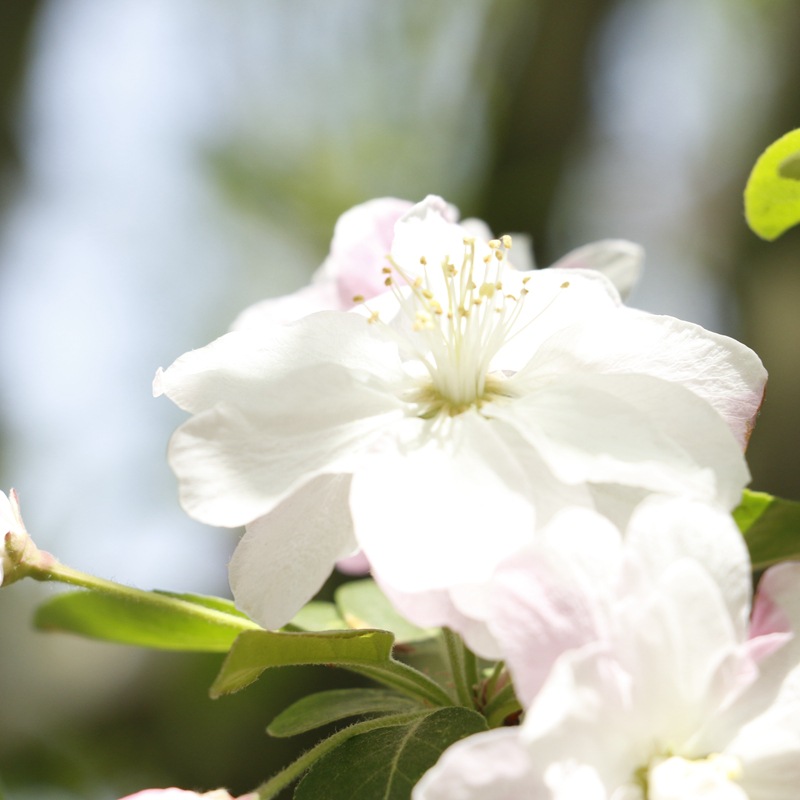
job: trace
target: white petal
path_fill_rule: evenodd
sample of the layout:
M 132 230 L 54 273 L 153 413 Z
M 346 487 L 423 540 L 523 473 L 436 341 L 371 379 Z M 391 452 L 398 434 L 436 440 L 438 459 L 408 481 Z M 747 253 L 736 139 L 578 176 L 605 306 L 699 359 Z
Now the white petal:
M 497 561 L 529 540 L 534 529 L 535 512 L 527 497 L 528 479 L 490 422 L 471 411 L 441 420 L 409 419 L 384 442 L 381 451 L 373 454 L 355 471 L 351 500 L 356 536 L 382 582 L 404 592 L 415 592 L 486 580 Z
M 286 624 L 316 593 L 330 574 L 336 560 L 355 548 L 348 502 L 350 476 L 324 476 L 314 478 L 277 506 L 271 513 L 250 523 L 229 564 L 229 580 L 238 607 L 265 628 L 274 629 Z
M 497 403 L 486 405 L 484 413 L 508 422 L 537 450 L 560 480 L 575 484 L 586 481 L 602 483 L 614 482 L 716 502 L 731 509 L 739 503 L 742 489 L 749 480 L 749 473 L 739 448 L 729 429 L 711 407 L 683 387 L 643 375 L 590 375 L 582 377 L 568 375 L 559 377 L 504 405 Z
M 467 737 L 448 748 L 440 758 L 436 765 L 423 776 L 412 793 L 413 800 L 538 800 L 546 796 L 542 781 L 533 768 L 533 756 L 519 739 L 519 729 L 495 729 L 487 732 Z
M 588 244 L 571 251 L 553 264 L 551 268 L 570 269 L 594 269 L 604 274 L 613 284 L 623 298 L 627 298 L 638 281 L 640 277 L 644 260 L 644 251 L 642 247 L 630 241 L 619 239 L 607 239 Z
M 771 688 L 770 703 L 762 714 L 741 729 L 725 750 L 741 760 L 743 774 L 741 782 L 749 797 L 767 800 L 795 800 L 800 782 L 800 665 L 796 665 L 777 686 L 769 687 L 766 674 L 759 681 L 763 695 Z
M 702 564 L 719 588 L 740 641 L 745 641 L 751 602 L 751 574 L 749 556 L 741 533 L 729 514 L 713 506 L 688 500 L 655 496 L 647 499 L 636 509 L 627 530 L 626 537 L 629 546 L 637 551 L 639 562 L 647 573 L 647 579 L 654 582 L 674 563 L 685 558 L 693 559 Z
M 464 249 L 465 230 L 455 222 L 458 213 L 440 197 L 430 195 L 421 202 L 416 204 L 397 222 L 391 251 L 393 259 L 412 274 L 416 274 L 422 257 L 431 265 L 438 265 L 448 258 L 460 267 Z
M 265 395 L 274 384 L 273 394 L 291 394 L 295 371 L 335 364 L 380 380 L 396 380 L 399 373 L 399 359 L 396 345 L 377 326 L 369 326 L 361 316 L 342 312 L 324 312 L 304 318 L 293 324 L 274 329 L 269 336 L 260 336 L 239 331 L 226 334 L 205 347 L 185 353 L 167 369 L 158 373 L 154 385 L 154 395 L 164 394 L 186 411 L 197 413 L 223 401 L 238 406 L 262 407 L 267 401 Z
M 622 308 L 621 299 L 611 282 L 599 272 L 588 270 L 568 270 L 548 268 L 531 272 L 508 271 L 504 277 L 504 291 L 520 297 L 524 287 L 527 292 L 519 306 L 519 317 L 513 333 L 492 362 L 492 370 L 522 371 L 543 345 L 557 333 L 578 323 L 591 326 L 593 319 L 598 316 L 605 319 L 606 315 Z M 538 372 L 540 359 L 535 359 Z M 545 375 L 551 370 L 544 368 Z
M 544 344 L 526 369 L 539 376 L 573 371 L 582 374 L 589 372 L 645 374 L 683 385 L 714 407 L 730 426 L 743 448 L 746 444 L 763 398 L 767 375 L 758 355 L 734 339 L 708 331 L 697 325 L 670 317 L 653 315 L 627 308 L 620 308 L 564 329 Z
M 772 651 L 757 661 L 758 675 L 724 712 L 708 722 L 698 740 L 698 746 L 707 746 L 720 750 L 727 747 L 744 759 L 755 757 L 769 761 L 769 744 L 776 737 L 787 737 L 782 749 L 795 747 L 800 752 L 800 640 L 796 632 L 800 629 L 800 564 L 790 563 L 774 567 L 766 572 L 760 583 L 755 603 L 754 618 L 758 619 L 766 612 L 758 607 L 763 604 L 770 606 L 776 633 L 782 639 Z M 794 635 L 788 640 L 779 632 L 788 627 Z M 752 647 L 745 648 L 745 655 L 749 655 Z M 796 763 L 800 763 L 800 756 L 793 756 Z M 735 735 L 734 743 L 728 744 Z
M 170 442 L 169 462 L 179 479 L 181 505 L 193 517 L 208 524 L 232 527 L 247 523 L 265 514 L 299 485 L 322 472 L 349 472 L 352 463 L 393 415 L 402 413 L 396 398 L 365 386 L 352 372 L 333 364 L 293 372 L 289 379 L 262 387 L 262 407 L 258 407 L 252 394 L 241 398 L 250 404 L 242 409 L 223 402 L 193 417 L 176 431 Z

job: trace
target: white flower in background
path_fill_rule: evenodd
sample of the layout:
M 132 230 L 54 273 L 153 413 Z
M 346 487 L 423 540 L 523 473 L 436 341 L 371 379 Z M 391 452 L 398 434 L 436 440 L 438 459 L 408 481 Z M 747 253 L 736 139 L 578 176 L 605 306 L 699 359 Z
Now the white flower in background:
M 505 651 L 520 699 L 527 710 L 521 727 L 498 729 L 466 739 L 450 748 L 415 788 L 414 800 L 748 800 L 795 800 L 800 782 L 800 638 L 793 636 L 800 623 L 800 564 L 785 564 L 769 570 L 762 580 L 749 626 L 750 596 L 749 564 L 740 535 L 726 516 L 710 509 L 696 517 L 697 510 L 659 501 L 637 513 L 623 545 L 607 530 L 594 539 L 588 516 L 569 556 L 550 553 L 549 566 L 539 555 L 504 565 L 496 583 L 491 624 Z
M 411 594 L 447 591 L 452 586 L 486 582 L 498 562 L 523 547 L 557 510 L 568 504 L 604 507 L 623 517 L 642 492 L 685 494 L 732 508 L 749 478 L 742 451 L 762 398 L 766 376 L 758 357 L 742 344 L 689 323 L 625 308 L 612 284 L 600 272 L 578 269 L 517 270 L 507 266 L 511 241 L 476 239 L 442 213 L 442 200 L 428 197 L 396 223 L 390 258 L 381 272 L 389 290 L 351 312 L 321 312 L 273 330 L 269 336 L 238 330 L 183 356 L 156 377 L 154 388 L 194 416 L 173 435 L 169 455 L 186 512 L 207 524 L 248 527 L 229 568 L 237 603 L 266 628 L 282 625 L 316 592 L 336 560 L 362 547 L 383 585 Z

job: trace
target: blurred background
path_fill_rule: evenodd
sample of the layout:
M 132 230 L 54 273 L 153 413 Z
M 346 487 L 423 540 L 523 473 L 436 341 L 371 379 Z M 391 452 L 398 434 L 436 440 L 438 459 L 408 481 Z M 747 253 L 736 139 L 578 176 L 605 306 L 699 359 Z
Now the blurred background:
M 646 272 L 630 302 L 649 311 L 673 314 L 740 338 L 759 352 L 771 373 L 768 398 L 749 450 L 754 487 L 800 500 L 800 368 L 800 233 L 794 230 L 772 245 L 759 241 L 744 225 L 740 194 L 759 151 L 800 122 L 800 6 L 792 0 L 428 0 L 103 0 L 30 0 L 0 7 L 0 486 L 19 489 L 28 528 L 40 546 L 77 568 L 142 587 L 226 594 L 225 565 L 237 534 L 199 526 L 184 517 L 165 458 L 166 442 L 183 415 L 149 388 L 156 368 L 222 334 L 244 305 L 301 287 L 325 256 L 337 215 L 356 203 L 386 194 L 414 200 L 436 192 L 499 232 L 528 232 L 541 266 L 588 240 L 630 238 L 647 248 Z M 147 653 L 30 631 L 30 613 L 50 588 L 22 583 L 0 594 L 0 791 L 13 800 L 109 800 L 150 785 L 248 790 L 288 759 L 294 743 L 270 741 L 263 732 L 270 717 L 313 683 L 330 679 L 313 670 L 275 674 L 241 695 L 211 703 L 205 696 L 220 658 Z

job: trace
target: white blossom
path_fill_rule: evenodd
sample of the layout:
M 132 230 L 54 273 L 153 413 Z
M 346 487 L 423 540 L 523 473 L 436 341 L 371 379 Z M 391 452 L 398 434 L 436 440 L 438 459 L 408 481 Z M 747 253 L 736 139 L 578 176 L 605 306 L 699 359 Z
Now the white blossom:
M 742 452 L 762 397 L 766 376 L 758 357 L 742 344 L 689 323 L 625 308 L 612 284 L 596 270 L 571 269 L 515 270 L 511 238 L 484 241 L 446 218 L 440 198 L 427 198 L 396 223 L 390 259 L 377 267 L 388 290 L 350 312 L 321 312 L 264 333 L 238 330 L 183 356 L 157 377 L 153 388 L 193 415 L 172 437 L 169 458 L 180 484 L 181 503 L 192 516 L 210 524 L 248 527 L 229 568 L 237 603 L 267 628 L 282 625 L 315 593 L 337 560 L 362 547 L 382 584 L 415 599 L 437 598 L 451 604 L 450 587 L 486 582 L 499 561 L 522 548 L 563 505 L 593 506 L 622 519 L 646 492 L 682 494 L 732 508 L 749 478 Z
M 793 636 L 800 621 L 800 564 L 786 564 L 769 570 L 763 578 L 750 622 L 750 564 L 740 535 L 725 514 L 660 499 L 648 502 L 635 514 L 625 542 L 603 529 L 594 538 L 588 516 L 570 549 L 526 554 L 521 560 L 501 566 L 493 597 L 490 625 L 501 644 L 526 713 L 522 725 L 473 736 L 451 747 L 417 785 L 413 800 L 693 800 L 788 800 L 795 797 L 800 773 L 800 640 Z

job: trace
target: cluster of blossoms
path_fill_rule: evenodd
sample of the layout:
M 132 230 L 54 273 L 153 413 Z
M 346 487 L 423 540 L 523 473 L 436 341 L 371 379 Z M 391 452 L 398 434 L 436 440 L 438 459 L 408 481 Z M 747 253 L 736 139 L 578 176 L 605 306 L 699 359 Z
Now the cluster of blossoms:
M 523 724 L 469 737 L 452 747 L 414 790 L 417 800 L 573 798 L 584 800 L 790 799 L 800 783 L 800 646 L 792 637 L 800 612 L 799 568 L 788 564 L 768 571 L 751 603 L 751 570 L 743 540 L 730 515 L 750 477 L 743 454 L 763 397 L 766 374 L 757 356 L 742 344 L 687 322 L 630 309 L 620 299 L 636 279 L 642 255 L 636 245 L 612 239 L 582 248 L 546 270 L 534 270 L 526 247 L 506 236 L 495 240 L 478 220 L 458 221 L 457 210 L 435 196 L 415 205 L 394 200 L 374 201 L 347 212 L 338 223 L 330 255 L 306 290 L 247 309 L 228 334 L 159 371 L 153 388 L 193 415 L 173 436 L 169 453 L 186 512 L 207 524 L 247 528 L 229 566 L 236 604 L 267 629 L 283 626 L 316 592 L 338 562 L 359 554 L 396 607 L 413 623 L 454 629 L 483 659 L 505 659 L 524 710 Z

